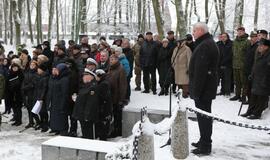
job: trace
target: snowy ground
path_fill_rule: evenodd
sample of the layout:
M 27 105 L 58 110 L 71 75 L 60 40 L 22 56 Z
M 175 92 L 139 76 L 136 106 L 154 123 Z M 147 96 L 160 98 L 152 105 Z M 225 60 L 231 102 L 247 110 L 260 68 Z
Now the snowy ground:
M 191 154 L 187 159 L 190 160 L 231 160 L 235 159 L 244 160 L 265 160 L 270 159 L 270 135 L 266 133 L 268 132 L 235 127 L 224 124 L 218 122 L 214 122 L 213 135 L 213 150 L 211 156 L 202 157 L 198 157 Z M 2 123 L 0 135 L 0 160 L 41 160 L 41 143 L 53 137 L 46 133 L 41 133 L 32 129 L 30 129 L 22 133 L 18 132 L 23 129 L 27 122 L 26 112 L 24 108 L 24 125 L 17 127 L 11 126 L 9 121 L 11 117 L 9 114 L 7 118 L 3 116 L 3 122 L 9 122 L 7 123 Z M 237 116 L 240 104 L 240 102 L 232 102 L 222 96 L 218 96 L 216 100 L 213 101 L 213 113 L 220 117 L 240 122 L 251 124 L 266 126 L 270 127 L 270 113 L 269 108 L 265 111 L 261 120 L 248 120 L 241 117 Z M 131 102 L 127 107 L 136 107 L 141 108 L 145 106 L 149 108 L 154 108 L 168 111 L 169 96 L 160 96 L 149 94 L 143 94 L 139 92 L 132 91 Z M 162 136 L 155 136 L 155 144 L 156 160 L 166 160 L 173 159 L 170 150 L 170 145 L 161 149 L 159 147 L 166 143 L 169 135 L 164 135 Z M 189 137 L 190 143 L 198 141 L 199 133 L 197 123 L 189 120 Z M 194 104 L 192 100 L 188 99 L 186 100 L 182 100 L 181 103 L 193 106 Z M 176 103 L 176 98 L 173 96 L 173 107 Z M 0 106 L 0 111 L 4 110 L 3 102 Z M 118 138 L 112 141 L 125 141 Z M 244 106 L 242 112 L 245 112 L 247 106 Z M 194 149 L 191 146 L 190 149 Z

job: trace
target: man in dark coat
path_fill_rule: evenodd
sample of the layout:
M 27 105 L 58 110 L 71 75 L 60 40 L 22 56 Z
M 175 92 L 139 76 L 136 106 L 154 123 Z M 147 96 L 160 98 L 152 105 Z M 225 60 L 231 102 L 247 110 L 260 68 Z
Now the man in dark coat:
M 68 131 L 68 110 L 69 94 L 69 89 L 70 85 L 69 81 L 70 81 L 69 77 L 69 73 L 70 73 L 65 63 L 59 63 L 52 71 L 52 75 L 49 80 L 48 87 L 47 102 L 50 113 L 50 128 L 58 134 L 63 135 L 67 135 Z
M 221 40 L 217 45 L 219 49 L 220 55 L 219 66 L 219 79 L 221 79 L 221 90 L 219 94 L 220 95 L 224 95 L 228 96 L 230 95 L 231 83 L 232 65 L 232 55 L 233 57 L 232 48 L 232 42 L 230 39 L 228 34 L 227 33 L 223 33 L 222 35 L 221 33 Z
M 99 110 L 98 101 L 97 88 L 96 90 L 97 83 L 95 77 L 96 77 L 95 73 L 87 69 L 85 69 L 82 80 L 83 82 L 82 86 L 81 86 L 77 97 L 75 102 L 75 106 L 73 112 L 73 117 L 77 120 L 79 120 L 81 125 L 82 135 L 83 138 L 92 139 L 96 139 L 96 129 L 95 124 L 98 122 L 99 118 Z
M 100 62 L 98 62 L 98 69 L 102 69 L 103 70 L 107 73 L 109 70 L 110 65 L 109 62 L 109 53 L 106 51 L 101 51 L 100 54 Z
M 251 75 L 252 69 L 254 64 L 255 56 L 258 46 L 258 40 L 257 33 L 255 32 L 251 32 L 250 37 L 250 45 L 248 46 L 247 51 L 245 55 L 245 56 L 244 73 L 247 80 L 248 80 L 247 85 L 247 92 L 248 100 L 250 100 L 251 92 L 252 81 L 251 80 Z
M 100 69 L 99 69 L 97 70 L 96 71 L 97 87 L 98 102 L 99 110 L 99 120 L 96 127 L 97 127 L 97 136 L 100 137 L 100 140 L 106 140 L 112 129 L 111 128 L 112 115 L 113 111 L 112 100 L 111 89 L 110 84 L 107 78 L 106 72 Z
M 164 95 L 168 95 L 168 90 L 170 82 L 169 78 L 168 71 L 171 65 L 170 59 L 171 59 L 170 53 L 170 49 L 168 45 L 169 43 L 168 39 L 163 39 L 162 42 L 162 47 L 159 49 L 157 61 L 158 62 L 157 65 L 159 76 L 159 82 L 161 89 L 160 93 L 158 94 L 159 96 Z
M 57 54 L 54 58 L 53 64 L 52 67 L 54 67 L 61 63 L 65 63 L 68 58 L 66 54 L 66 48 L 64 46 L 60 45 L 58 45 Z
M 212 100 L 216 98 L 217 84 L 217 69 L 218 65 L 219 53 L 218 48 L 211 35 L 209 34 L 207 25 L 201 22 L 197 22 L 193 27 L 193 35 L 195 39 L 195 47 L 190 61 L 189 70 L 190 90 L 189 88 L 191 98 L 194 99 L 196 107 L 204 111 L 211 113 L 211 106 Z M 191 144 L 197 148 L 191 151 L 195 154 L 208 155 L 211 153 L 212 143 L 211 137 L 212 133 L 212 120 L 201 115 L 197 113 L 198 122 L 200 133 L 200 140 L 196 143 Z
M 110 69 L 108 73 L 108 79 L 110 83 L 112 96 L 113 109 L 114 117 L 114 131 L 112 134 L 112 136 L 121 136 L 122 134 L 122 110 L 124 106 L 124 101 L 126 96 L 127 86 L 127 82 L 126 75 L 125 71 L 123 67 L 120 63 L 119 61 L 119 57 L 116 55 L 114 54 L 110 56 Z
M 49 128 L 48 127 L 48 112 L 46 104 L 46 97 L 48 86 L 49 73 L 47 63 L 43 63 L 38 66 L 38 71 L 37 69 L 38 74 L 38 78 L 37 82 L 35 86 L 35 102 L 37 101 L 41 101 L 42 103 L 42 107 L 39 114 L 40 116 L 40 124 L 37 124 L 34 126 L 36 130 L 41 129 L 41 132 L 47 132 Z
M 241 116 L 246 117 L 249 119 L 258 119 L 260 118 L 262 113 L 268 106 L 269 97 L 270 93 L 270 40 L 262 39 L 261 38 L 258 48 L 259 54 L 253 67 L 252 73 L 251 75 L 252 83 L 251 96 L 248 109 L 246 113 L 241 115 Z
M 37 82 L 38 77 L 37 74 L 37 61 L 33 60 L 30 62 L 30 66 L 24 73 L 24 79 L 22 85 L 22 91 L 24 100 L 24 104 L 26 107 L 28 112 L 28 116 L 29 122 L 25 127 L 25 128 L 29 128 L 34 126 L 34 118 L 36 122 L 36 124 L 40 124 L 39 116 L 31 112 L 33 107 L 35 104 L 34 94 L 35 92 L 35 86 Z
M 149 79 L 150 81 L 150 74 L 151 76 L 151 83 L 152 91 L 155 96 L 156 92 L 156 69 L 157 53 L 157 49 L 158 45 L 157 42 L 153 41 L 153 37 L 151 32 L 147 32 L 146 34 L 146 38 L 141 47 L 140 52 L 140 64 L 143 71 L 143 81 L 145 89 L 143 92 L 144 93 L 150 93 L 150 84 Z
M 51 68 L 52 62 L 53 64 L 54 54 L 50 47 L 50 42 L 48 41 L 44 41 L 43 44 L 43 49 L 42 54 L 48 57 L 49 61 L 48 64 L 50 65 L 47 67 Z
M 177 45 L 177 43 L 174 36 L 174 32 L 172 31 L 168 31 L 167 34 L 167 38 L 169 41 L 168 45 L 169 51 L 169 56 L 170 60 L 173 54 L 173 52 Z M 173 93 L 176 93 L 176 89 L 177 85 L 175 83 L 175 74 L 173 69 L 171 67 L 171 75 L 170 79 L 171 77 L 170 81 L 167 82 L 174 84 L 172 86 L 172 88 Z M 168 71 L 167 69 L 166 73 Z

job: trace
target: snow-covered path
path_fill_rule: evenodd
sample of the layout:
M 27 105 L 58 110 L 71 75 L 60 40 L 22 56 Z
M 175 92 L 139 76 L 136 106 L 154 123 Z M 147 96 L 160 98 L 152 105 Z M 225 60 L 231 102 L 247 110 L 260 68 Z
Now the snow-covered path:
M 191 154 L 187 159 L 190 160 L 196 159 L 205 160 L 231 160 L 235 159 L 244 160 L 266 160 L 270 159 L 270 135 L 266 133 L 268 132 L 235 127 L 224 124 L 218 122 L 214 122 L 213 135 L 213 150 L 211 156 L 201 157 L 197 157 Z M 41 133 L 32 129 L 27 130 L 21 134 L 19 131 L 25 126 L 14 127 L 9 124 L 3 123 L 1 127 L 0 138 L 0 160 L 41 160 L 41 143 L 51 138 L 48 133 Z M 240 104 L 240 102 L 232 102 L 222 96 L 218 96 L 216 100 L 213 101 L 213 113 L 223 118 L 245 123 L 266 126 L 270 127 L 270 113 L 269 108 L 265 111 L 261 120 L 248 120 L 237 115 Z M 169 96 L 164 96 L 160 97 L 149 94 L 143 94 L 139 92 L 132 91 L 131 103 L 127 107 L 138 107 L 140 108 L 146 106 L 149 108 L 153 108 L 164 110 L 168 110 Z M 155 144 L 156 160 L 164 160 L 173 159 L 170 152 L 170 145 L 161 149 L 159 147 L 167 142 L 168 135 L 164 135 L 162 136 L 155 136 Z M 199 133 L 197 123 L 189 120 L 189 131 L 190 143 L 198 141 Z M 194 105 L 193 101 L 189 99 L 183 100 L 180 102 L 184 104 Z M 3 122 L 8 122 L 11 117 L 9 114 L 8 118 L 3 117 Z M 26 112 L 24 108 L 24 125 L 26 124 Z M 243 106 L 242 114 L 246 110 L 247 106 Z M 0 104 L 0 111 L 3 111 L 4 106 Z M 173 107 L 176 103 L 175 97 L 173 97 Z

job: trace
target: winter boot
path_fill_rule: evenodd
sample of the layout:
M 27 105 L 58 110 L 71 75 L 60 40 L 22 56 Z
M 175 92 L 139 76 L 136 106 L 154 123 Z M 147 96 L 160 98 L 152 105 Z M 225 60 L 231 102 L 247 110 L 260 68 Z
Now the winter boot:
M 235 95 L 237 96 L 235 96 L 231 98 L 230 97 L 230 101 L 236 101 L 240 99 L 242 97 Z

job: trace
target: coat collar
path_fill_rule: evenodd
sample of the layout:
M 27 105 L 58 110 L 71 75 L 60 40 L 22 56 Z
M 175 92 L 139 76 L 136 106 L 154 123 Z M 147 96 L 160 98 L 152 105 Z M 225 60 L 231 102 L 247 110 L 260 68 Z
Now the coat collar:
M 196 46 L 200 44 L 200 43 L 206 39 L 211 38 L 213 37 L 208 33 L 210 32 L 208 32 L 206 33 L 197 39 L 196 38 L 195 44 Z

